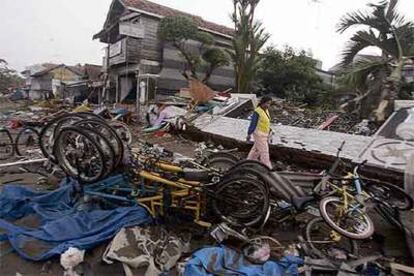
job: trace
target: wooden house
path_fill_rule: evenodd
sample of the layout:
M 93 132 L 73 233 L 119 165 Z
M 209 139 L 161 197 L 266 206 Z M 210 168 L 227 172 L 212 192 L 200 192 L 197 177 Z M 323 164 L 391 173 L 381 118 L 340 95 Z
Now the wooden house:
M 63 98 L 71 98 L 82 95 L 87 96 L 91 90 L 90 88 L 93 82 L 99 82 L 100 80 L 102 68 L 101 66 L 93 65 L 89 64 L 73 66 L 68 66 L 64 64 L 49 66 L 43 66 L 45 69 L 31 73 L 31 70 L 26 70 L 21 73 L 25 73 L 26 81 L 29 91 L 29 98 L 35 100 L 44 99 L 52 97 Z
M 53 94 L 55 96 L 64 97 L 60 88 L 63 83 L 68 84 L 80 81 L 83 77 L 83 72 L 75 66 L 67 66 L 62 64 L 49 68 L 45 69 L 30 76 L 31 81 L 29 95 L 30 98 L 35 100 L 40 99 L 50 98 Z
M 231 48 L 233 29 L 203 20 L 201 17 L 189 14 L 145 0 L 114 0 L 111 5 L 103 29 L 93 37 L 108 45 L 106 55 L 104 59 L 104 71 L 106 66 L 110 82 L 110 91 L 106 96 L 109 101 L 121 102 L 128 98 L 132 99 L 136 98 L 136 92 L 146 88 L 146 95 L 154 90 L 158 93 L 177 91 L 181 88 L 189 86 L 181 72 L 184 65 L 184 61 L 175 48 L 167 43 L 163 43 L 157 36 L 159 22 L 163 17 L 172 16 L 186 16 L 192 18 L 200 30 L 211 34 L 215 39 L 215 47 Z M 234 87 L 234 72 L 233 65 L 216 69 L 210 79 L 208 85 L 217 90 L 224 90 Z M 196 41 L 190 41 L 189 46 L 197 47 Z

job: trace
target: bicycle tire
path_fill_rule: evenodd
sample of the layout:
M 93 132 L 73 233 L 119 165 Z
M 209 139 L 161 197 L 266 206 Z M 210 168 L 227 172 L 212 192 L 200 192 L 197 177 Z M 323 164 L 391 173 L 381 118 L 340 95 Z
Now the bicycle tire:
M 93 183 L 101 179 L 105 172 L 104 167 L 105 163 L 104 158 L 105 158 L 104 154 L 98 144 L 96 143 L 94 138 L 86 131 L 82 129 L 71 127 L 66 127 L 61 130 L 56 138 L 56 142 L 54 143 L 53 152 L 56 157 L 57 163 L 67 175 L 75 179 L 78 179 L 80 183 Z M 81 136 L 85 137 L 88 142 L 95 148 L 96 152 L 96 157 L 99 158 L 102 165 L 100 171 L 93 177 L 88 177 L 88 178 L 81 176 L 77 168 L 70 168 L 71 164 L 68 165 L 69 161 L 65 158 L 67 157 L 65 152 L 63 149 L 68 145 L 62 145 L 63 138 L 71 132 L 77 133 L 80 137 Z
M 218 188 L 215 192 L 213 199 L 213 208 L 216 213 L 225 221 L 234 226 L 246 226 L 248 227 L 256 225 L 261 222 L 263 218 L 268 210 L 269 204 L 269 199 L 268 194 L 264 186 L 256 181 L 249 179 L 244 178 L 236 179 L 231 178 L 223 183 L 218 183 Z M 258 212 L 254 211 L 254 212 L 250 209 L 248 214 L 236 215 L 235 212 L 230 212 L 229 214 L 221 208 L 223 204 L 228 204 L 228 195 L 223 195 L 226 189 L 232 185 L 235 187 L 231 187 L 230 195 L 234 195 L 234 191 L 241 191 L 246 192 L 246 189 L 240 189 L 241 185 L 239 183 L 243 181 L 247 185 L 251 186 L 252 193 L 257 196 L 260 192 L 262 196 L 258 198 L 261 200 L 261 206 L 256 205 Z M 245 202 L 245 200 L 241 200 L 240 193 L 237 198 L 238 201 L 237 208 L 240 208 Z
M 18 156 L 25 156 L 23 148 L 22 148 L 19 146 L 24 144 L 19 142 L 22 138 L 24 134 L 26 134 L 27 131 L 29 131 L 33 132 L 36 137 L 35 138 L 35 142 L 37 143 L 37 147 L 40 148 L 39 141 L 39 133 L 36 128 L 30 127 L 25 127 L 20 131 L 16 137 L 15 144 L 15 150 Z
M 54 163 L 56 163 L 56 159 L 53 155 L 53 151 L 54 137 L 57 137 L 58 132 L 55 128 L 58 126 L 60 121 L 72 117 L 77 117 L 83 119 L 94 118 L 98 120 L 102 120 L 104 119 L 95 114 L 87 112 L 79 112 L 77 113 L 69 113 L 63 114 L 53 119 L 43 127 L 39 134 L 39 142 L 40 148 L 44 156 Z M 47 136 L 49 132 L 49 137 Z
M 386 183 L 372 183 L 366 185 L 365 188 L 368 192 L 373 194 L 377 197 L 382 199 L 387 202 L 393 207 L 401 211 L 407 211 L 413 209 L 414 203 L 412 197 L 406 193 L 403 189 L 395 185 Z M 395 196 L 397 202 L 402 204 L 393 204 L 389 202 L 391 201 L 390 196 Z
M 330 196 L 322 199 L 320 203 L 319 209 L 322 217 L 328 225 L 340 234 L 347 237 L 352 239 L 361 240 L 366 239 L 372 236 L 374 232 L 374 225 L 372 219 L 363 211 L 359 210 L 367 224 L 367 229 L 363 233 L 359 234 L 352 233 L 348 231 L 337 225 L 337 222 L 333 221 L 329 215 L 327 209 L 327 205 L 331 202 L 338 202 L 342 204 L 342 200 L 338 197 Z
M 310 247 L 315 255 L 313 257 L 319 258 L 323 258 L 332 259 L 331 255 L 324 251 L 325 248 L 321 248 L 318 244 L 324 245 L 325 240 L 320 243 L 315 241 L 313 231 L 317 230 L 318 227 L 324 226 L 329 227 L 325 231 L 329 230 L 334 231 L 321 217 L 317 217 L 310 220 L 307 224 L 305 230 L 305 238 L 306 242 Z M 340 239 L 346 239 L 340 249 L 346 251 L 348 256 L 349 255 L 354 257 L 358 257 L 359 253 L 358 243 L 354 240 L 344 236 L 340 236 Z M 332 241 L 328 247 L 332 248 L 332 244 L 336 244 L 336 241 L 329 237 Z M 346 246 L 348 248 L 343 248 Z
M 87 131 L 95 140 L 95 141 L 100 148 L 104 154 L 104 159 L 106 164 L 106 168 L 105 172 L 103 176 L 104 177 L 108 176 L 115 168 L 115 152 L 110 142 L 106 137 L 96 130 L 91 128 L 84 127 L 80 129 Z M 75 128 L 78 126 L 74 126 Z
M 66 118 L 71 117 L 72 117 L 72 113 L 67 113 L 59 116 L 53 119 L 48 123 L 46 125 L 40 132 L 39 135 L 39 142 L 40 148 L 44 156 L 54 163 L 57 161 L 53 154 L 53 147 L 55 139 L 56 138 L 58 134 L 55 130 L 56 126 L 58 125 L 60 120 L 66 120 Z
M 118 134 L 123 141 L 128 145 L 131 145 L 133 141 L 132 133 L 131 132 L 127 124 L 117 121 L 113 121 L 109 122 L 109 124 Z
M 74 114 L 82 116 L 86 119 L 94 119 L 99 120 L 105 122 L 106 120 L 102 117 L 92 112 L 74 112 L 69 114 Z
M 99 120 L 91 119 L 86 119 L 88 120 L 83 120 L 76 123 L 75 124 L 76 126 L 85 127 L 89 127 L 94 129 L 98 131 L 105 137 L 105 133 L 102 132 L 105 130 L 107 131 L 109 135 L 108 140 L 110 141 L 115 153 L 115 168 L 119 166 L 123 159 L 124 153 L 124 147 L 123 142 L 117 133 L 110 125 L 103 121 Z
M 225 173 L 229 171 L 234 165 L 235 164 L 234 160 L 230 159 L 226 157 L 222 157 L 218 156 L 219 157 L 214 157 L 208 160 L 204 165 L 205 167 L 212 168 L 219 171 L 219 172 L 224 174 Z
M 263 184 L 265 183 L 267 191 L 273 196 L 286 201 L 290 202 L 293 194 L 289 192 L 283 184 L 278 183 L 276 179 L 273 177 L 271 171 L 269 174 L 269 171 L 264 173 L 259 170 L 252 168 L 241 166 L 241 167 L 230 170 L 227 174 L 223 176 L 223 180 L 231 179 L 233 177 L 237 177 L 243 174 L 250 174 L 260 178 Z M 272 191 L 275 190 L 275 192 Z
M 225 158 L 231 160 L 235 165 L 238 161 L 239 163 L 239 158 L 238 158 L 234 155 L 230 153 L 226 152 L 210 152 L 212 153 L 208 153 L 205 162 L 207 165 L 209 162 L 209 160 L 219 158 Z
M 262 183 L 268 192 L 269 192 L 271 184 L 269 181 L 272 179 L 268 177 L 268 174 L 263 173 L 259 171 L 257 171 L 251 168 L 243 167 L 231 170 L 227 175 L 223 177 L 223 180 L 228 180 L 226 179 L 245 177 L 253 179 Z
M 0 129 L 0 160 L 6 160 L 14 156 L 14 152 L 15 150 L 13 144 L 13 139 L 8 129 Z M 5 152 L 3 155 L 3 151 Z
M 258 161 L 254 160 L 243 160 L 238 162 L 237 162 L 233 168 L 230 171 L 233 169 L 237 169 L 241 167 L 253 168 L 254 169 L 259 171 L 263 173 L 268 173 L 272 170 L 264 164 Z

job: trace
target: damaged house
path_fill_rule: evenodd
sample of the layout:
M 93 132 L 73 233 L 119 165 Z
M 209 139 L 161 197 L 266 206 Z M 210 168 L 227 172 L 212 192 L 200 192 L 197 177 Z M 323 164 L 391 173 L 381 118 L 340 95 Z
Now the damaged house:
M 174 46 L 162 42 L 158 37 L 158 27 L 161 19 L 170 16 L 188 16 L 196 23 L 200 30 L 208 33 L 214 36 L 216 47 L 231 48 L 233 30 L 229 28 L 204 20 L 200 17 L 189 14 L 145 0 L 114 0 L 111 5 L 103 29 L 93 37 L 108 45 L 104 62 L 108 74 L 109 86 L 107 82 L 108 93 L 105 93 L 106 100 L 113 102 L 135 102 L 137 98 L 137 91 L 142 91 L 141 95 L 152 95 L 156 93 L 168 93 L 175 92 L 189 85 L 181 72 L 185 63 Z M 217 90 L 224 90 L 234 87 L 234 70 L 232 65 L 216 69 L 210 79 L 208 85 Z
M 102 67 L 97 65 L 86 64 L 84 65 L 68 66 L 64 64 L 57 65 L 47 64 L 47 66 L 42 66 L 43 70 L 37 70 L 33 72 L 34 69 L 28 69 L 22 72 L 26 79 L 29 98 L 36 100 L 44 99 L 53 97 L 60 98 L 70 98 L 74 99 L 79 98 L 86 99 L 93 92 L 97 89 L 102 89 L 100 80 Z

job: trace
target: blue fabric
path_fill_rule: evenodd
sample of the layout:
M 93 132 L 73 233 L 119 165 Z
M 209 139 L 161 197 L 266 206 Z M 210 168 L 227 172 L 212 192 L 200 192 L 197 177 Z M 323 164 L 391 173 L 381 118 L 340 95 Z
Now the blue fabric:
M 191 260 L 186 264 L 184 276 L 199 276 L 222 275 L 270 276 L 293 275 L 298 275 L 298 266 L 304 263 L 301 258 L 291 256 L 283 257 L 279 262 L 271 261 L 267 262 L 262 265 L 256 265 L 249 262 L 239 253 L 227 247 L 212 247 L 202 249 L 194 253 Z
M 113 114 L 124 116 L 128 114 L 129 113 L 128 109 L 124 108 L 117 108 L 111 111 L 112 115 Z
M 139 206 L 125 207 L 108 210 L 104 210 L 96 208 L 80 208 L 73 197 L 74 181 L 52 192 L 35 192 L 22 186 L 5 186 L 0 196 L 0 229 L 5 233 L 0 235 L 0 239 L 9 241 L 19 255 L 27 259 L 37 261 L 45 260 L 64 252 L 70 247 L 75 247 L 81 249 L 89 249 L 113 238 L 120 229 L 125 227 L 148 224 L 152 222 L 152 218 L 146 209 Z M 24 218 L 30 215 L 38 221 L 41 225 L 34 227 L 20 226 L 13 224 L 13 220 Z
M 259 114 L 256 112 L 254 112 L 251 116 L 251 120 L 248 130 L 248 135 L 249 135 L 253 134 L 256 129 L 259 119 Z

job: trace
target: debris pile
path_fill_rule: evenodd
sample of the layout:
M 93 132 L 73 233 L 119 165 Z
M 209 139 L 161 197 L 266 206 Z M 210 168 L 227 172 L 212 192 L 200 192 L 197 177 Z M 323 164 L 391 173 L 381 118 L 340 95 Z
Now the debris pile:
M 298 106 L 288 102 L 280 100 L 282 101 L 277 101 L 272 105 L 270 110 L 273 123 L 304 128 L 310 128 L 340 132 L 344 133 L 357 134 L 367 136 L 374 134 L 376 130 L 376 126 L 366 121 L 361 122 L 355 114 L 342 113 L 333 111 L 306 109 L 306 105 Z
M 351 173 L 352 177 L 331 178 L 332 174 L 308 171 L 303 173 L 282 163 L 276 165 L 277 170 L 270 170 L 259 162 L 248 160 L 236 149 L 215 148 L 203 142 L 187 157 L 142 140 L 141 132 L 135 130 L 119 120 L 128 118 L 127 112 L 119 112 L 115 116 L 104 107 L 91 114 L 83 105 L 75 111 L 41 116 L 41 123 L 31 127 L 24 124 L 21 131 L 22 142 L 11 132 L 9 142 L 0 143 L 1 153 L 16 146 L 20 155 L 36 149 L 48 166 L 62 177 L 60 187 L 51 192 L 36 193 L 29 189 L 16 186 L 6 186 L 0 195 L 0 228 L 5 229 L 3 237 L 19 255 L 31 260 L 42 261 L 61 255 L 62 264 L 67 274 L 76 273 L 79 262 L 99 245 L 105 245 L 106 251 L 100 255 L 107 264 L 121 263 L 125 274 L 144 273 L 158 275 L 168 272 L 176 272 L 185 275 L 202 275 L 228 271 L 259 275 L 279 275 L 285 273 L 297 275 L 303 271 L 327 271 L 331 272 L 368 273 L 368 267 L 374 267 L 375 271 L 386 272 L 391 270 L 390 259 L 381 252 L 365 252 L 360 250 L 359 240 L 370 243 L 374 232 L 383 225 L 364 208 L 369 204 L 396 231 L 405 231 L 405 227 L 399 218 L 401 213 L 412 210 L 413 200 L 400 188 L 394 185 L 365 181 L 358 176 L 358 165 Z M 296 123 L 329 130 L 337 124 L 351 124 L 351 118 L 344 123 L 339 115 L 320 112 L 321 120 L 303 121 Z M 172 125 L 180 118 L 188 115 L 185 109 L 164 101 L 170 108 L 159 121 Z M 208 97 L 207 108 L 201 112 L 224 113 L 232 109 L 233 101 L 231 97 L 211 108 L 212 101 L 221 101 Z M 289 119 L 310 116 L 305 109 L 290 106 L 279 114 L 279 118 Z M 368 123 L 363 122 L 356 127 L 361 134 L 367 133 Z M 36 224 L 24 225 L 29 215 L 36 220 Z M 340 160 L 339 156 L 329 172 L 334 172 Z M 201 105 L 196 103 L 192 115 L 196 114 Z M 158 120 L 163 110 L 158 110 L 154 119 Z M 68 229 L 65 233 L 58 232 L 61 228 Z M 346 212 L 339 212 L 338 208 L 344 208 Z

